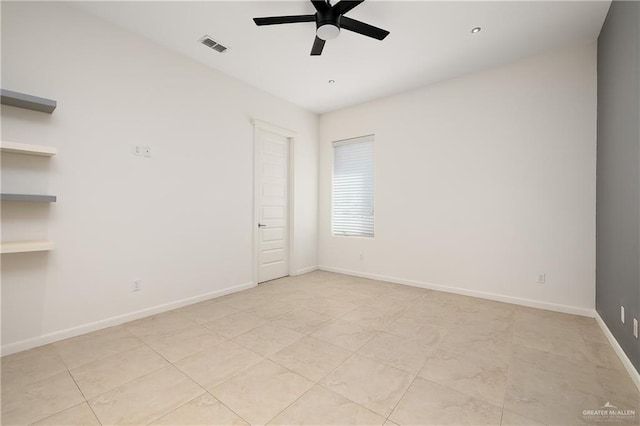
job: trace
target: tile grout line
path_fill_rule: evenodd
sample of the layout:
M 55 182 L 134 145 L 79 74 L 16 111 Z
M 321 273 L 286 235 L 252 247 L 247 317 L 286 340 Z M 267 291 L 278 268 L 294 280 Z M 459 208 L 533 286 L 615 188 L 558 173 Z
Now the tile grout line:
M 166 361 L 174 368 L 199 387 L 203 392 L 203 393 L 186 402 L 175 409 L 161 415 L 153 420 L 146 424 L 150 424 L 168 415 L 172 412 L 182 407 L 205 394 L 208 394 L 219 402 L 239 417 L 246 422 L 246 420 L 221 401 L 216 398 L 202 385 L 184 372 L 173 363 L 167 359 L 161 354 L 153 348 L 146 342 L 143 341 L 144 344 L 155 353 Z M 195 354 L 203 352 L 205 349 Z M 155 372 L 161 369 L 153 371 Z
M 426 364 L 428 357 L 427 355 L 424 360 L 422 364 L 422 365 L 418 371 L 414 376 L 411 382 L 407 388 L 403 393 L 386 418 L 386 421 L 393 421 L 394 420 L 390 420 L 390 416 L 392 415 L 411 387 L 418 377 L 419 377 L 420 373 Z M 402 371 L 404 370 L 399 370 Z
M 248 425 L 251 425 L 251 423 L 230 407 L 227 405 L 222 401 L 214 396 L 211 392 L 207 391 L 207 395 L 208 394 L 222 405 L 241 419 Z
M 125 385 L 127 385 L 139 379 L 147 376 L 167 367 L 167 365 L 165 365 L 142 375 L 124 383 L 118 385 L 88 399 L 93 399 L 106 393 L 119 388 Z M 104 361 L 110 358 L 113 358 L 122 354 L 145 346 L 158 355 L 163 359 L 165 358 L 158 354 L 143 341 L 142 344 L 130 349 L 127 349 L 123 351 L 109 356 L 98 360 L 87 363 L 82 366 L 75 368 L 81 368 L 93 363 L 98 362 Z M 70 370 L 68 371 L 73 378 L 73 376 Z
M 275 419 L 279 416 L 285 411 L 313 389 L 316 385 L 322 387 L 322 388 L 342 397 L 348 400 L 357 405 L 362 407 L 361 405 L 347 398 L 328 389 L 320 383 L 324 379 L 354 356 L 356 352 L 352 352 L 350 355 L 337 366 L 331 370 L 325 375 L 316 381 L 309 380 L 308 378 L 296 372 L 281 364 L 274 360 L 269 359 L 275 363 L 292 372 L 312 382 L 313 384 L 310 388 L 288 405 L 282 410 L 267 422 L 267 424 Z
M 239 417 L 240 418 L 247 423 L 249 423 L 241 416 L 213 395 L 201 384 L 179 368 L 172 362 L 167 359 L 150 346 L 145 342 L 149 348 L 167 361 L 169 365 L 173 367 L 195 384 L 202 389 L 203 393 L 186 402 L 178 407 L 156 418 L 147 424 L 150 424 L 166 416 L 191 402 L 196 399 L 202 397 L 202 395 L 208 394 L 209 395 Z M 207 349 L 203 349 L 203 350 L 189 356 L 198 354 L 202 352 Z M 227 341 L 231 341 L 228 338 Z M 184 359 L 189 357 L 185 357 Z
M 308 390 L 304 392 L 297 398 L 285 407 L 266 423 L 268 423 L 272 421 L 293 405 L 305 395 L 313 389 L 313 387 L 317 385 L 330 392 L 335 393 L 323 386 L 320 382 L 345 363 L 356 354 L 357 351 L 351 351 L 336 345 L 330 342 L 324 342 L 350 352 L 352 353 L 335 367 L 317 381 L 310 380 L 306 377 L 292 370 L 288 367 L 271 358 L 272 356 L 285 349 L 295 344 L 305 337 L 317 338 L 310 335 L 330 322 L 337 320 L 340 317 L 335 317 L 319 324 L 309 333 L 301 333 L 303 337 L 282 348 L 269 356 L 265 356 L 252 350 L 251 348 L 245 348 L 248 350 L 264 358 L 263 361 L 268 360 L 296 375 L 305 378 L 313 383 Z M 289 314 L 290 312 L 278 316 L 268 322 L 268 323 L 295 331 L 299 333 L 300 331 L 281 325 L 275 324 L 275 320 L 280 317 Z M 374 412 L 347 398 L 342 395 L 336 394 L 367 410 L 375 414 Z M 238 375 L 239 373 L 224 381 L 230 380 Z M 250 368 L 248 368 L 241 371 L 243 372 Z M 225 382 L 221 382 L 218 386 Z M 316 339 L 318 340 L 323 341 L 322 339 Z M 320 312 L 312 311 L 318 313 Z
M 287 315 L 296 310 L 295 308 L 293 311 L 288 312 L 278 315 L 272 319 L 264 319 L 267 323 L 253 328 L 229 340 L 262 358 L 262 360 L 246 368 L 239 371 L 235 374 L 222 382 L 216 385 L 216 387 L 221 385 L 229 381 L 258 364 L 267 360 L 285 369 L 290 372 L 307 380 L 313 383 L 310 387 L 297 398 L 264 424 L 267 424 L 275 419 L 287 409 L 309 392 L 319 381 L 315 382 L 272 359 L 270 357 L 296 343 L 305 337 L 312 337 L 307 333 L 301 333 L 300 331 L 281 325 L 275 323 L 275 320 L 283 316 Z M 250 332 L 266 324 L 271 324 L 280 327 L 300 333 L 303 336 L 272 354 L 266 356 L 259 353 L 248 347 L 234 341 L 234 339 L 242 335 Z M 219 401 L 246 422 L 250 424 L 246 419 L 241 416 L 213 395 L 212 396 Z M 330 319 L 318 325 L 321 326 L 333 320 L 334 319 Z
M 43 420 L 52 416 L 57 415 L 69 409 L 80 405 L 87 402 L 87 404 L 99 423 L 101 423 L 92 407 L 91 406 L 85 394 L 78 384 L 76 379 L 70 369 L 68 364 L 65 360 L 56 344 L 52 343 L 50 345 L 55 354 L 66 370 L 65 371 L 74 383 L 77 389 L 85 401 L 71 406 L 42 418 L 35 420 L 35 422 Z M 94 361 L 83 364 L 73 368 L 80 368 L 93 362 L 97 362 L 122 353 L 142 346 L 145 343 L 140 340 L 140 345 L 122 351 L 103 358 L 100 358 Z M 53 376 L 57 374 L 63 374 L 62 370 L 61 372 L 52 374 L 42 379 L 45 379 Z M 64 340 L 71 340 L 72 338 Z M 48 344 L 43 346 L 49 346 Z
M 386 421 L 391 421 L 395 423 L 394 421 L 390 419 L 391 415 L 394 413 L 398 406 L 405 396 L 409 390 L 413 385 L 415 381 L 418 377 L 418 375 L 416 374 L 409 385 L 405 390 L 402 395 L 398 400 L 389 413 L 386 417 Z
M 156 369 L 117 386 L 107 390 L 99 394 L 94 396 L 89 399 L 94 399 L 99 397 L 107 393 L 123 387 L 141 379 L 149 376 L 156 373 L 161 370 L 169 366 L 173 366 L 173 363 L 168 363 L 170 364 Z M 73 376 L 69 370 L 69 373 L 81 392 L 85 400 L 100 423 L 102 424 L 102 422 L 93 409 L 89 401 L 84 394 L 77 384 Z M 113 355 L 104 358 L 97 361 L 100 361 L 116 356 L 133 349 L 129 349 Z M 145 342 L 141 340 L 143 344 L 135 347 L 133 350 L 143 346 L 147 346 L 150 349 L 157 354 L 157 352 L 148 346 Z M 158 355 L 164 359 L 159 353 Z M 200 386 L 196 381 L 195 383 Z M 88 363 L 84 365 L 91 364 Z M 183 371 L 177 369 L 181 372 Z
M 311 386 L 297 398 L 270 419 L 264 424 L 268 425 L 270 423 L 283 413 L 290 407 L 293 405 L 304 396 L 310 392 L 317 383 L 315 383 Z
M 97 414 L 94 410 L 89 401 L 84 393 L 80 388 L 75 378 L 72 374 L 70 370 L 68 370 L 68 373 L 74 382 L 74 383 L 85 400 L 84 403 L 86 403 L 89 408 L 98 422 L 102 425 L 103 424 Z
M 79 386 L 76 379 L 73 375 L 67 363 L 64 358 L 60 353 L 58 348 L 54 344 L 52 347 L 58 357 L 61 361 L 65 367 L 67 373 L 74 383 L 76 387 L 84 399 L 84 402 L 75 405 L 64 409 L 49 416 L 36 420 L 40 421 L 52 416 L 59 414 L 69 409 L 82 404 L 86 403 L 89 408 L 98 422 L 102 425 L 102 423 L 93 409 L 90 404 L 86 396 L 82 390 Z
M 251 424 L 247 420 L 222 401 L 217 398 L 203 385 L 177 366 L 175 363 L 170 361 L 153 348 L 146 342 L 143 342 L 152 350 L 162 357 L 173 367 L 203 390 L 203 393 L 188 401 L 171 411 L 153 420 L 150 424 L 158 420 L 183 407 L 196 399 L 201 397 L 206 394 L 209 395 L 247 424 Z M 237 310 L 235 312 L 231 312 L 213 320 L 201 324 L 191 318 L 187 318 L 197 323 L 197 325 L 204 328 L 215 335 L 225 339 L 225 342 L 233 342 L 237 344 L 234 340 L 221 335 L 205 326 L 204 324 L 214 321 L 239 312 L 245 312 L 242 310 Z M 180 361 L 203 352 L 211 348 L 205 348 L 178 360 L 176 362 Z M 222 301 L 216 303 L 221 303 L 234 309 L 236 308 Z M 217 386 L 236 376 L 237 374 L 218 384 Z M 244 369 L 240 371 L 247 371 Z
M 507 371 L 506 378 L 504 396 L 503 394 L 502 408 L 500 420 L 500 425 L 502 425 L 503 418 L 504 416 L 507 393 L 507 392 L 509 388 L 509 382 L 511 375 L 512 366 L 514 361 L 514 357 L 513 348 L 512 346 L 511 356 L 510 354 L 508 365 L 507 363 Z
M 144 424 L 149 425 L 158 420 L 172 413 L 195 400 L 196 399 L 207 393 L 206 390 L 203 389 L 204 392 L 181 405 L 170 411 L 159 416 L 160 417 L 155 418 L 149 422 L 148 422 Z
M 383 417 L 379 414 L 367 408 L 345 396 L 338 393 L 328 388 L 321 383 L 320 382 L 327 377 L 337 370 L 349 360 L 358 354 L 358 355 L 363 356 L 357 352 L 367 344 L 365 343 L 359 348 L 355 351 L 352 352 L 350 356 L 346 358 L 346 359 L 333 369 L 317 382 L 317 386 L 318 385 L 327 390 L 338 395 L 367 410 L 381 417 Z M 374 336 L 369 341 L 373 340 L 376 337 Z

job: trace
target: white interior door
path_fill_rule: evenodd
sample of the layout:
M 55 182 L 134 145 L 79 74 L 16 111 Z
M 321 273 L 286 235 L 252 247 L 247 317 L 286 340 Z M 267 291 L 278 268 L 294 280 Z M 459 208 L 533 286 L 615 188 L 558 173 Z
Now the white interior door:
M 289 234 L 288 200 L 289 142 L 288 138 L 259 127 L 257 131 L 256 150 L 256 191 L 258 239 L 258 282 L 264 282 L 289 275 Z

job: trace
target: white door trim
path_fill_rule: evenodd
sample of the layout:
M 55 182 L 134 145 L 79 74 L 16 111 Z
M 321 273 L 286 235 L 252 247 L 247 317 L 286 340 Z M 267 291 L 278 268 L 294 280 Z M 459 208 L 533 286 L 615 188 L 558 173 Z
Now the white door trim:
M 257 225 L 259 216 L 259 195 L 258 190 L 259 184 L 256 168 L 259 163 L 259 150 L 257 149 L 258 139 L 258 130 L 262 129 L 279 135 L 288 138 L 288 175 L 287 180 L 288 194 L 287 201 L 288 221 L 289 267 L 289 275 L 294 276 L 296 271 L 295 267 L 294 252 L 294 223 L 295 219 L 294 210 L 294 152 L 296 132 L 287 129 L 252 117 L 251 122 L 254 128 L 254 139 L 253 143 L 254 155 L 254 165 L 253 169 L 254 177 L 253 200 L 254 208 L 252 225 L 253 231 L 252 281 L 256 286 L 258 283 L 259 243 L 259 230 Z
M 297 133 L 288 129 L 260 120 L 253 118 L 255 119 L 251 119 L 251 123 L 254 125 L 254 129 L 257 127 L 280 135 L 284 137 L 291 138 L 295 138 L 297 135 Z

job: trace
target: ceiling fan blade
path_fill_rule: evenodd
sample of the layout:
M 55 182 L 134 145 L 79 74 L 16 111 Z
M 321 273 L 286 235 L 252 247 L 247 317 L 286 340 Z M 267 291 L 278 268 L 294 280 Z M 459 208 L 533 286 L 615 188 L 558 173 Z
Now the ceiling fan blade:
M 259 26 L 269 25 L 284 24 L 292 23 L 311 22 L 315 22 L 316 18 L 315 14 L 313 15 L 303 15 L 283 16 L 269 17 L 253 18 L 254 22 Z
M 370 37 L 380 40 L 383 40 L 390 32 L 380 28 L 367 24 L 363 22 L 346 17 L 342 15 L 340 22 L 341 28 L 345 29 Z
M 316 36 L 315 39 L 311 52 L 311 56 L 316 56 L 321 55 L 322 52 L 325 44 L 325 40 L 321 39 L 320 38 Z
M 339 14 L 344 14 L 348 12 L 363 2 L 364 0 L 351 1 L 349 0 L 341 0 L 336 4 L 332 7 L 337 10 Z
M 330 5 L 324 0 L 310 0 L 313 5 L 318 12 L 322 12 L 326 11 L 330 9 Z

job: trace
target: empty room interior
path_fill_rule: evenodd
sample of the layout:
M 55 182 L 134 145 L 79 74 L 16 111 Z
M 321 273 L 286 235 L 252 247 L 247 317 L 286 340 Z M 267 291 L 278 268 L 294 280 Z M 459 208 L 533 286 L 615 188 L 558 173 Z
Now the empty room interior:
M 1 424 L 6 425 L 535 425 L 640 425 L 640 1 L 283 1 L 1 1 Z

